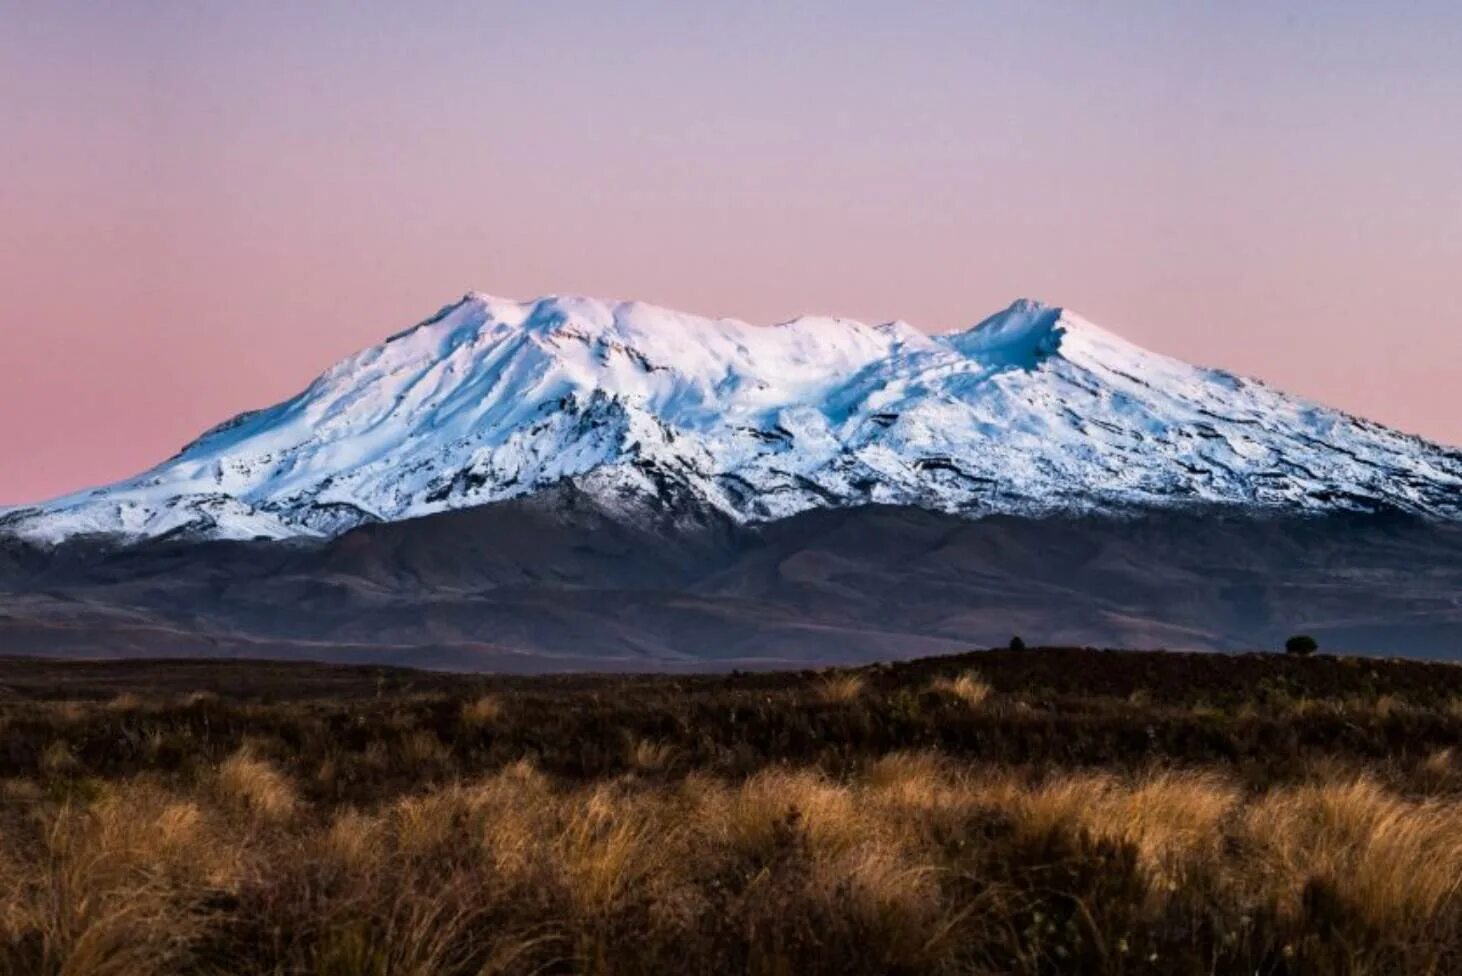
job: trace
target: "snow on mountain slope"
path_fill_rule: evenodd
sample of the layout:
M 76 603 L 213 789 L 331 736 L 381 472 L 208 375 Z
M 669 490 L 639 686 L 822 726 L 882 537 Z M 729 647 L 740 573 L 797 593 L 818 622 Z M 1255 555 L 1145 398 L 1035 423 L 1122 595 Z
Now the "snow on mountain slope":
M 0 530 L 46 544 L 84 533 L 140 538 L 174 533 L 225 538 L 331 536 L 368 520 L 394 520 L 500 500 L 570 479 L 607 505 L 673 498 L 706 504 L 738 520 L 769 520 L 817 506 L 896 502 L 967 514 L 1105 510 L 1209 503 L 1303 511 L 1390 506 L 1441 518 L 1462 518 L 1462 453 L 1272 390 L 1261 383 L 1147 352 L 1067 311 L 1024 300 L 963 332 L 931 338 L 902 323 L 871 326 L 842 319 L 802 318 L 769 328 L 684 315 L 644 304 L 557 297 L 522 303 L 472 293 L 423 323 L 337 364 L 288 402 L 234 418 L 206 433 L 169 460 L 131 480 L 0 513 Z

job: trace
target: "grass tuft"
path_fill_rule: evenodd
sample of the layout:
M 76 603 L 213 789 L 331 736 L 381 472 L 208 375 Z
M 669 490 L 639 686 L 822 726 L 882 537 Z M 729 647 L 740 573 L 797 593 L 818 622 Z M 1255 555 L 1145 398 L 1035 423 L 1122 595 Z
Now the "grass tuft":
M 852 672 L 837 672 L 826 676 L 819 681 L 815 687 L 816 696 L 826 704 L 851 704 L 863 696 L 867 686 L 866 680 L 862 675 Z
M 245 745 L 219 765 L 216 780 L 217 791 L 225 801 L 245 810 L 261 820 L 282 820 L 292 816 L 298 805 L 297 795 L 289 782 L 269 761 L 257 756 L 251 746 Z
M 937 678 L 931 685 L 931 689 L 938 694 L 949 697 L 970 707 L 976 707 L 984 703 L 993 694 L 993 689 L 975 673 L 966 671 L 953 678 L 943 677 Z
M 490 727 L 500 719 L 503 713 L 503 706 L 500 699 L 493 695 L 483 695 L 463 704 L 461 711 L 462 721 L 468 728 L 481 729 Z

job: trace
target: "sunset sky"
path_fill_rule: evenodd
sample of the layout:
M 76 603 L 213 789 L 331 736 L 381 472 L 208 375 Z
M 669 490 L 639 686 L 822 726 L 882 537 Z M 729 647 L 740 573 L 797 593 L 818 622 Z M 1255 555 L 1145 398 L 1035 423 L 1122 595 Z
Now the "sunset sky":
M 23 503 L 140 471 L 224 417 L 290 396 L 338 358 L 421 319 L 471 288 L 521 299 L 551 293 L 637 298 L 691 312 L 772 323 L 806 311 L 912 323 L 933 332 L 966 326 L 1022 295 L 1062 304 L 1148 348 L 1242 373 L 1442 442 L 1462 443 L 1462 3 L 1450 2 L 862 2 L 384 3 L 0 2 L 0 503 Z

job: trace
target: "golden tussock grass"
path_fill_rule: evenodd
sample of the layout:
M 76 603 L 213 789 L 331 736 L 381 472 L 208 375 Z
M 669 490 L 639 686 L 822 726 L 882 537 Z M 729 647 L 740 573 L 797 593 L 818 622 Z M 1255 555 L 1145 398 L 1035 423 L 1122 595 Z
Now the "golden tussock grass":
M 37 807 L 27 826 L 3 834 L 0 958 L 15 972 L 154 973 L 191 971 L 219 939 L 249 939 L 256 928 L 284 941 L 232 945 L 237 972 L 529 972 L 560 959 L 588 968 L 657 943 L 678 963 L 728 959 L 698 919 L 719 911 L 741 938 L 784 940 L 803 926 L 862 946 L 861 971 L 955 972 L 981 953 L 997 953 L 1015 971 L 1043 972 L 1048 945 L 1029 944 L 1022 928 L 1063 859 L 1091 857 L 1093 885 L 1123 869 L 1100 851 L 1126 851 L 1143 898 L 1121 904 L 1123 940 L 1162 930 L 1185 904 L 1268 922 L 1268 939 L 1292 939 L 1322 911 L 1389 944 L 1434 945 L 1462 921 L 1462 810 L 1452 800 L 1404 797 L 1363 775 L 1306 782 L 1252 793 L 1218 772 L 1158 770 L 1138 775 L 971 766 L 928 751 L 891 752 L 846 778 L 803 767 L 772 767 L 740 780 L 696 774 L 658 784 L 630 777 L 585 784 L 556 782 L 525 761 L 368 808 L 312 809 L 273 765 L 246 748 L 220 765 L 212 791 L 196 792 L 143 779 L 109 786 L 97 800 Z M 1083 926 L 1100 925 L 1112 903 L 1072 890 L 1093 917 L 1061 937 L 1062 952 L 1083 952 Z M 241 833 L 234 826 L 240 811 L 275 828 Z M 36 797 L 7 785 L 5 796 Z
M 384 678 L 371 674 L 360 696 L 276 701 L 181 696 L 195 678 L 152 693 L 100 686 L 86 702 L 0 700 L 0 974 L 407 974 L 562 973 L 1123 974 L 1462 972 L 1462 774 L 1452 672 L 1430 667 L 1200 656 L 1182 666 L 1206 674 L 1245 668 L 1254 681 L 1185 686 L 1170 658 L 1039 653 L 1010 656 L 1005 665 L 1033 669 L 1032 681 L 1003 672 L 998 696 L 978 676 L 990 659 L 784 675 L 664 678 L 485 679 L 451 694 L 450 679 L 400 676 L 401 694 L 383 694 Z
M 54 775 L 75 773 L 80 770 L 81 766 L 68 743 L 59 739 L 50 743 L 41 754 L 39 765 L 43 772 Z
M 503 714 L 503 704 L 497 696 L 491 695 L 483 695 L 463 704 L 461 711 L 462 722 L 469 727 L 478 729 L 488 727 L 498 720 Z
M 216 776 L 216 789 L 224 800 L 248 811 L 257 817 L 266 820 L 279 820 L 287 818 L 295 811 L 298 801 L 292 784 L 267 760 L 256 755 L 254 750 L 246 745 L 221 763 Z
M 1462 783 L 1462 764 L 1456 751 L 1452 746 L 1430 751 L 1417 765 L 1417 777 L 1429 791 L 1444 792 L 1456 790 Z
M 435 733 L 428 730 L 420 730 L 409 733 L 402 741 L 401 752 L 404 761 L 416 767 L 444 764 L 450 756 L 450 747 L 441 741 Z
M 953 678 L 941 677 L 931 683 L 931 690 L 939 694 L 949 697 L 972 707 L 982 705 L 991 695 L 994 689 L 973 672 L 964 672 Z
M 68 974 L 165 974 L 186 958 L 189 942 L 201 935 L 204 922 L 196 907 L 210 894 L 238 882 L 239 866 L 216 823 L 196 804 L 148 783 L 127 784 L 85 807 L 66 802 L 39 823 L 32 850 L 4 864 L 7 893 L 2 925 L 12 947 L 21 946 L 21 962 L 5 971 Z
M 352 809 L 346 809 L 337 813 L 319 837 L 317 856 L 322 864 L 333 865 L 343 872 L 350 873 L 360 872 L 366 868 L 383 840 L 383 826 L 380 819 Z
M 837 672 L 825 676 L 816 683 L 815 690 L 816 696 L 823 702 L 831 704 L 847 704 L 857 701 L 865 692 L 867 685 L 866 679 L 862 675 L 851 672 Z
M 678 847 L 675 827 L 665 822 L 653 802 L 645 803 L 610 786 L 600 786 L 579 797 L 569 808 L 558 810 L 553 858 L 562 868 L 566 886 L 580 910 L 592 915 L 606 913 L 621 899 L 638 887 L 643 893 L 652 874 L 664 875 L 670 867 L 669 856 Z
M 1064 777 L 1032 792 L 1026 802 L 1044 828 L 1052 829 L 1057 811 L 1090 836 L 1131 846 L 1148 887 L 1158 893 L 1172 893 L 1210 866 L 1218 856 L 1224 839 L 1224 822 L 1239 801 L 1239 791 L 1213 774 L 1160 772 L 1125 781 L 1099 775 Z M 1039 809 L 1051 801 L 1055 810 Z
M 1272 791 L 1245 811 L 1242 834 L 1253 853 L 1244 866 L 1255 889 L 1291 916 L 1304 910 L 1303 900 L 1319 892 L 1333 898 L 1357 920 L 1379 930 L 1424 926 L 1455 909 L 1462 878 L 1462 806 L 1450 801 L 1405 799 L 1391 792 L 1366 775 L 1347 780 L 1309 784 Z
M 629 766 L 642 771 L 660 771 L 670 766 L 674 760 L 676 751 L 674 747 L 668 744 L 644 738 L 633 738 L 626 750 L 626 759 Z
M 131 692 L 123 692 L 116 696 L 107 703 L 107 708 L 119 712 L 131 712 L 141 710 L 144 706 L 144 701 L 141 696 Z
M 1392 694 L 1383 694 L 1376 699 L 1373 707 L 1377 716 L 1384 719 L 1403 711 L 1408 710 L 1410 706 L 1403 697 Z

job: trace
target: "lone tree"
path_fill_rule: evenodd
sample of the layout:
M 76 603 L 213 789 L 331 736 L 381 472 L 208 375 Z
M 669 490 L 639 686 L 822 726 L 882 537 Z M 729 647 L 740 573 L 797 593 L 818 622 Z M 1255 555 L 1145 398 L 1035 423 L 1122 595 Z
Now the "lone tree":
M 1284 646 L 1287 654 L 1299 656 L 1307 656 L 1315 652 L 1319 646 L 1317 641 L 1309 635 L 1294 635 L 1287 639 Z
M 1022 638 L 1018 636 L 1013 636 L 1009 642 L 1009 649 L 1012 651 L 1023 651 L 1026 646 Z

